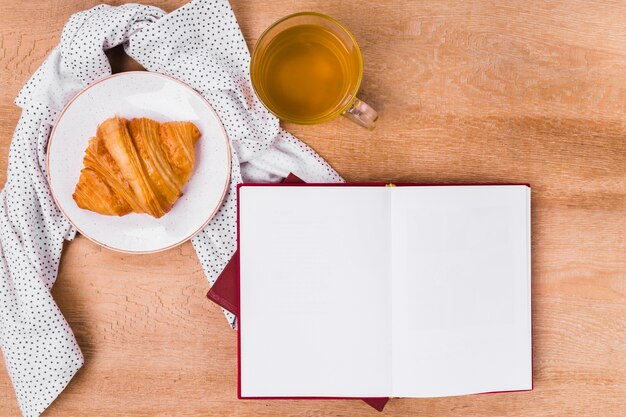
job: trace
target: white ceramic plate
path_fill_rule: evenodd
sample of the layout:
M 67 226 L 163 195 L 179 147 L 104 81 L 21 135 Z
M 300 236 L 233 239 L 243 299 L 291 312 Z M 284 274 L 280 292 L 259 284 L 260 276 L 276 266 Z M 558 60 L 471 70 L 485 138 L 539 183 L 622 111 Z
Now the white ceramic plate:
M 148 72 L 124 72 L 107 77 L 89 86 L 72 99 L 59 117 L 49 139 L 47 155 L 47 170 L 52 193 L 58 206 L 79 232 L 97 243 L 114 250 L 133 253 L 147 253 L 161 251 L 182 243 L 200 231 L 216 213 L 222 202 L 229 184 L 231 157 L 228 138 L 219 118 L 209 103 L 189 86 L 172 78 L 160 74 Z M 83 166 L 83 159 L 89 138 L 95 135 L 97 127 L 100 123 L 116 114 L 123 118 L 146 117 L 162 122 L 169 121 L 191 121 L 195 123 L 202 135 L 196 145 L 196 160 L 193 174 L 183 190 L 183 194 L 169 213 L 158 219 L 145 214 L 131 214 L 121 217 L 105 216 L 79 208 L 72 197 Z

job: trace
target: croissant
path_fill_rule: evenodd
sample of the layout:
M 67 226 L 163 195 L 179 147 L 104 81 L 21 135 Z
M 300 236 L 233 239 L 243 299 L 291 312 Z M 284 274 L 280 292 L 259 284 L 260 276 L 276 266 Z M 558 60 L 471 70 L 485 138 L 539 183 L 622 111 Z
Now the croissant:
M 202 134 L 192 122 L 172 122 L 160 123 L 147 118 L 123 119 L 116 116 L 106 120 L 99 125 L 95 137 L 90 138 L 83 162 L 84 166 L 74 192 L 73 197 L 78 206 L 84 209 L 105 215 L 122 216 L 131 213 L 145 213 L 158 218 L 169 212 L 182 193 L 182 189 L 192 174 L 195 160 L 195 144 Z

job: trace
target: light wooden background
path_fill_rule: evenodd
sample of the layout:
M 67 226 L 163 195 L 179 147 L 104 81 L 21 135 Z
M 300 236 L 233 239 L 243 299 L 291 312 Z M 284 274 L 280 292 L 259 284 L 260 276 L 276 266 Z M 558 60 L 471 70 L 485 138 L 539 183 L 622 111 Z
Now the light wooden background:
M 530 182 L 533 187 L 533 315 L 535 391 L 531 392 L 435 399 L 391 400 L 383 415 L 416 416 L 625 416 L 626 406 L 626 3 L 621 1 L 363 1 L 359 2 L 270 0 L 233 2 L 243 32 L 251 47 L 264 28 L 282 15 L 303 10 L 323 11 L 338 18 L 350 27 L 361 45 L 365 63 L 362 97 L 380 111 L 381 123 L 372 134 L 343 119 L 312 127 L 285 126 L 323 155 L 349 181 L 480 182 Z M 87 362 L 45 416 L 374 416 L 378 413 L 357 401 L 311 401 L 245 402 L 236 400 L 236 334 L 229 328 L 219 308 L 205 299 L 208 286 L 190 243 L 159 255 L 131 256 L 110 252 L 80 237 L 66 246 L 53 294 L 74 331 Z M 0 183 L 4 183 L 10 139 L 20 112 L 12 102 L 18 91 L 58 41 L 62 26 L 71 13 L 96 5 L 98 0 L 1 0 L 0 5 Z M 4 366 L 0 366 L 0 416 L 16 416 L 19 412 Z M 152 0 L 168 12 L 184 3 L 180 0 Z

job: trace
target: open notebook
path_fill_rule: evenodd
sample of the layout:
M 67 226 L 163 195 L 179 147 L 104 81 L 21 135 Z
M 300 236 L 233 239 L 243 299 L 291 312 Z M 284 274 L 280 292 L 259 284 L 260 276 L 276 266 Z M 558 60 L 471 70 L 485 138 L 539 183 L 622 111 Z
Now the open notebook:
M 238 190 L 240 277 L 239 398 L 350 397 L 426 397 L 532 389 L 530 258 L 530 188 L 526 186 L 360 186 L 348 184 L 337 186 L 242 185 Z

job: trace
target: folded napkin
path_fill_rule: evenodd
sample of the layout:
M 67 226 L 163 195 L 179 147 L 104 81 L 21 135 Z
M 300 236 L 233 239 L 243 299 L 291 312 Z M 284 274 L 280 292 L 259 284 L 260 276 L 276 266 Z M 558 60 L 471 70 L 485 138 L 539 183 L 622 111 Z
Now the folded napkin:
M 72 332 L 49 292 L 55 281 L 64 240 L 71 240 L 76 232 L 54 204 L 46 179 L 45 152 L 51 127 L 67 102 L 84 87 L 112 72 L 104 51 L 122 43 L 125 51 L 148 70 L 163 73 L 184 81 L 202 94 L 213 106 L 222 120 L 231 142 L 233 159 L 230 187 L 222 207 L 207 227 L 191 240 L 209 282 L 213 283 L 235 251 L 235 186 L 242 181 L 280 181 L 291 171 L 307 181 L 328 182 L 341 181 L 339 175 L 319 156 L 307 146 L 280 128 L 278 120 L 267 111 L 254 95 L 249 78 L 249 52 L 229 4 L 226 0 L 208 1 L 196 0 L 169 14 L 155 7 L 132 4 L 116 7 L 101 5 L 73 15 L 64 27 L 60 42 L 20 92 L 15 102 L 23 110 L 11 143 L 6 186 L 0 194 L 0 344 L 23 416 L 38 416 L 56 398 L 83 363 L 83 358 Z M 235 316 L 226 312 L 231 325 L 235 326 Z
M 233 255 L 231 259 L 228 263 L 207 294 L 208 298 L 236 316 L 240 315 L 239 314 L 239 254 L 237 250 Z M 380 397 L 382 398 L 365 398 L 362 400 L 378 411 L 382 411 L 390 398 Z M 304 181 L 297 176 L 290 173 L 282 183 L 304 183 Z

